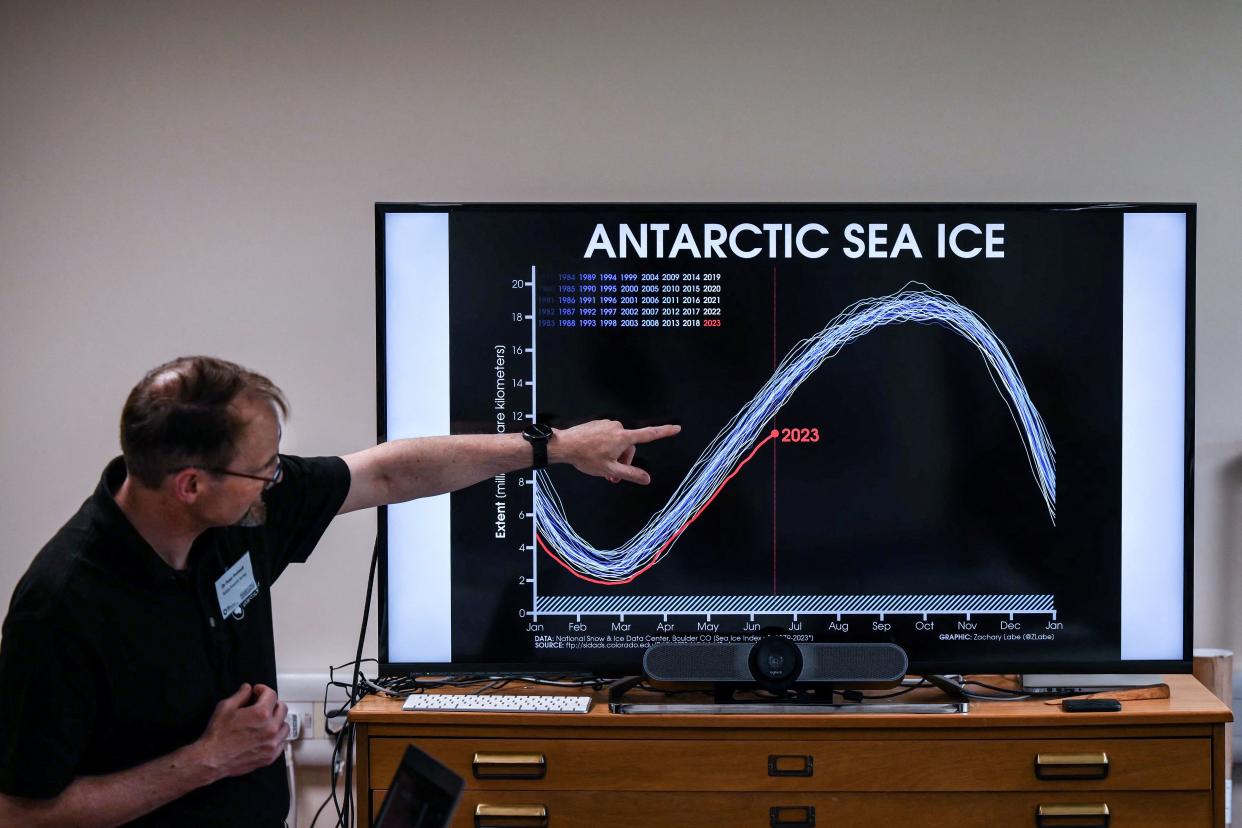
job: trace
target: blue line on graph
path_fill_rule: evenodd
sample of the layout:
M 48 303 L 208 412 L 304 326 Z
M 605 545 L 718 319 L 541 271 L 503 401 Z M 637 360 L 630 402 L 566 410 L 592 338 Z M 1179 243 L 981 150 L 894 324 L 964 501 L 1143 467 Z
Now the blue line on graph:
M 846 345 L 883 326 L 908 322 L 943 327 L 963 337 L 977 348 L 1022 437 L 1031 471 L 1054 525 L 1056 500 L 1055 449 L 1009 352 L 983 319 L 950 297 L 914 281 L 892 295 L 861 300 L 847 307 L 815 335 L 798 343 L 786 356 L 766 384 L 720 431 L 695 462 L 665 505 L 630 539 L 615 549 L 597 549 L 574 530 L 548 472 L 539 470 L 534 521 L 542 544 L 579 578 L 604 584 L 624 584 L 666 555 L 683 528 L 699 514 L 801 384 Z

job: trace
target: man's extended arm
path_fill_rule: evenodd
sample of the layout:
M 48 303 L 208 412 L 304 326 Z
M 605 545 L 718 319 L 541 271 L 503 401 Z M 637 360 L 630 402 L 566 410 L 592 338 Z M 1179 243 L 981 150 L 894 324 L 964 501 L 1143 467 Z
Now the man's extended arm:
M 463 435 L 396 440 L 343 457 L 351 472 L 350 490 L 339 512 L 344 513 L 454 491 L 503 473 L 531 467 L 532 447 L 520 434 L 497 435 Z M 616 421 L 600 420 L 557 431 L 548 444 L 549 463 L 570 463 L 583 473 L 641 484 L 651 482 L 648 473 L 631 465 L 637 445 L 677 434 L 681 427 L 673 425 L 658 426 L 629 430 Z
M 193 791 L 225 777 L 239 775 L 271 764 L 283 749 L 288 730 L 284 722 L 287 709 L 271 688 L 243 684 L 236 693 L 219 703 L 203 736 L 192 744 L 138 766 L 108 775 L 78 777 L 55 798 L 44 800 L 0 795 L 0 826 L 22 826 L 26 828 L 111 828 L 137 819 Z

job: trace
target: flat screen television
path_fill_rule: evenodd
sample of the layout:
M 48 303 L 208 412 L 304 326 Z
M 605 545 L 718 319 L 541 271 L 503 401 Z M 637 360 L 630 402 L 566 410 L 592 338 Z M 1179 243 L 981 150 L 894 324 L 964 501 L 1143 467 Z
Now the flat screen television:
M 446 434 L 520 432 L 532 419 L 562 428 L 600 417 L 633 427 L 678 422 L 679 436 L 639 447 L 635 461 L 651 474 L 651 485 L 611 484 L 564 466 L 507 473 L 454 493 L 386 508 L 380 515 L 380 659 L 383 673 L 638 673 L 646 646 L 667 641 L 748 642 L 774 627 L 803 642 L 896 642 L 907 651 L 913 673 L 1120 673 L 1189 671 L 1191 626 L 1195 206 L 1188 204 L 376 204 L 379 439 Z

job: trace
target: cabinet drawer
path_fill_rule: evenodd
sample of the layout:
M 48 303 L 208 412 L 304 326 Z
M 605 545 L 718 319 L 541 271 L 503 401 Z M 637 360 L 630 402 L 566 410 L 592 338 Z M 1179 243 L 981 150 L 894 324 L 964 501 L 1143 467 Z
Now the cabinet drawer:
M 453 828 L 482 828 L 488 825 L 518 825 L 528 828 L 620 828 L 626 826 L 693 828 L 795 828 L 799 826 L 864 826 L 916 824 L 922 828 L 1038 828 L 1037 813 L 1041 805 L 1086 806 L 1090 810 L 1107 805 L 1110 828 L 1206 828 L 1212 825 L 1213 816 L 1209 793 L 1155 793 L 1113 792 L 1093 797 L 1057 792 L 960 795 L 944 793 L 863 794 L 713 793 L 660 792 L 478 791 L 466 791 L 452 823 Z M 546 816 L 506 820 L 502 809 L 520 807 L 528 813 L 541 808 Z M 1083 817 L 1084 821 L 1047 824 L 1103 825 L 1102 817 Z M 376 815 L 385 791 L 374 791 L 372 802 Z M 484 809 L 495 816 L 475 820 L 478 805 L 490 806 Z
M 807 741 L 683 740 L 590 740 L 420 739 L 417 744 L 466 779 L 467 788 L 495 790 L 517 789 L 645 791 L 1070 791 L 1082 790 L 1189 791 L 1211 789 L 1211 743 L 1207 738 L 1153 739 Z M 409 739 L 375 738 L 369 741 L 371 775 L 377 787 L 392 778 Z

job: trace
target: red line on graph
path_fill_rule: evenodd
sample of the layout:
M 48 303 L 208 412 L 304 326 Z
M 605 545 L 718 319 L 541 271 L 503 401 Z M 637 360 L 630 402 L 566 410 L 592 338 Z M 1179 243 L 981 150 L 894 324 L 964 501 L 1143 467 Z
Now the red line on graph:
M 540 547 L 555 561 L 576 577 L 592 583 L 609 586 L 629 583 L 655 565 L 669 545 L 679 537 L 712 503 L 726 484 L 735 477 L 762 447 L 779 436 L 778 430 L 773 430 L 763 439 L 752 450 L 722 482 L 703 505 L 662 545 L 649 563 L 624 580 L 614 581 L 607 581 L 591 578 L 575 571 L 549 549 L 538 532 L 535 537 Z

